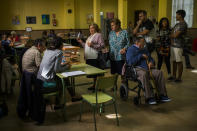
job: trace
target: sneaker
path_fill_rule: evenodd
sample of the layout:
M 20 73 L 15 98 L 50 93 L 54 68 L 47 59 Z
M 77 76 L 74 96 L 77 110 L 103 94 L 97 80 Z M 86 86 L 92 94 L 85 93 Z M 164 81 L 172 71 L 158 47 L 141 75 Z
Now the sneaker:
M 168 78 L 169 81 L 175 80 L 176 79 L 172 76 L 171 76 L 169 77 Z
M 161 96 L 160 99 L 160 101 L 165 102 L 170 102 L 172 100 L 166 96 Z
M 190 65 L 190 66 L 185 67 L 188 69 L 195 69 L 195 67 L 194 67 Z
M 93 87 L 89 87 L 88 90 L 95 90 L 95 87 L 91 86 Z
M 82 97 L 72 97 L 71 101 L 74 102 L 81 101 L 82 99 Z
M 148 104 L 153 105 L 157 104 L 156 100 L 154 98 L 150 98 L 148 101 Z
M 174 79 L 176 80 L 173 82 L 179 83 L 183 81 L 180 79 Z

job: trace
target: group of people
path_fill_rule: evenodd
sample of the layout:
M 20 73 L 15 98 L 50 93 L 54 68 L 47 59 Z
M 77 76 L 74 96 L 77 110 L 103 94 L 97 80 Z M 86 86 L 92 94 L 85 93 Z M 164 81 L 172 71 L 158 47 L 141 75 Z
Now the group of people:
M 184 41 L 184 37 L 187 31 L 187 25 L 184 19 L 186 14 L 184 10 L 178 10 L 176 13 L 176 18 L 178 22 L 173 29 L 170 28 L 168 18 L 162 18 L 159 23 L 159 28 L 156 40 L 150 37 L 151 32 L 154 28 L 153 23 L 147 17 L 146 11 L 141 11 L 139 14 L 139 20 L 133 30 L 129 32 L 133 33 L 130 36 L 127 31 L 121 28 L 121 23 L 119 19 L 111 19 L 111 31 L 108 38 L 109 42 L 109 55 L 111 66 L 111 74 L 117 74 L 121 75 L 121 80 L 123 83 L 126 81 L 122 73 L 122 69 L 125 64 L 132 65 L 136 68 L 138 78 L 141 82 L 145 90 L 145 97 L 149 105 L 150 104 L 157 104 L 153 92 L 150 87 L 149 72 L 151 70 L 158 89 L 160 100 L 167 103 L 170 99 L 167 94 L 164 75 L 161 70 L 162 63 L 164 58 L 167 68 L 169 81 L 181 82 L 183 69 L 182 57 Z M 21 71 L 22 75 L 20 87 L 20 95 L 18 101 L 17 111 L 20 118 L 24 118 L 28 116 L 35 120 L 40 124 L 44 123 L 45 105 L 43 94 L 44 85 L 57 85 L 56 77 L 56 73 L 65 71 L 71 67 L 70 63 L 62 60 L 63 58 L 63 51 L 62 53 L 63 42 L 62 38 L 56 36 L 53 30 L 48 37 L 46 32 L 43 32 L 41 39 L 36 39 L 31 47 L 25 50 L 21 57 L 21 63 L 22 67 Z M 94 23 L 89 26 L 90 35 L 85 42 L 78 37 L 77 40 L 84 48 L 84 56 L 87 64 L 100 68 L 98 58 L 99 52 L 106 47 L 104 40 L 97 24 Z M 157 69 L 156 68 L 155 62 L 151 56 L 154 41 L 160 42 L 160 46 L 157 49 L 158 60 Z M 67 88 L 72 98 L 72 101 L 76 101 L 81 99 L 81 97 L 76 97 L 74 90 Z M 94 90 L 97 76 L 89 76 L 94 79 L 94 83 L 92 87 L 88 88 L 90 90 Z M 171 74 L 171 70 L 170 57 L 173 61 L 173 74 Z M 8 45 L 3 43 L 7 39 L 2 38 L 1 47 Z M 3 52 L 3 48 L 1 48 L 1 57 Z M 66 80 L 66 84 L 69 84 L 69 80 Z M 51 38 L 46 41 L 47 37 Z M 178 77 L 177 74 L 177 68 L 178 70 Z M 10 43 L 8 46 L 12 46 Z M 42 56 L 43 51 L 44 55 Z

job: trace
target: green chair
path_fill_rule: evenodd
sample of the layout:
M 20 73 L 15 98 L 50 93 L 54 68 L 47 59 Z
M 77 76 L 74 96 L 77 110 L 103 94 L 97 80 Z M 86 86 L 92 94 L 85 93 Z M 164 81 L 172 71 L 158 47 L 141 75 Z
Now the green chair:
M 43 95 L 45 99 L 51 96 L 57 96 L 59 94 L 57 89 L 57 85 L 56 82 L 44 82 L 43 85 L 43 92 L 46 92 L 44 93 L 43 94 Z
M 116 100 L 111 96 L 105 93 L 106 89 L 109 89 L 114 88 L 114 96 L 116 93 L 116 85 L 118 77 L 117 73 L 116 75 L 114 75 L 106 77 L 98 77 L 96 82 L 96 86 L 95 93 L 88 94 L 82 95 L 82 100 L 80 112 L 80 116 L 79 121 L 81 121 L 81 117 L 82 113 L 83 103 L 86 102 L 90 104 L 93 108 L 94 115 L 93 113 L 95 129 L 95 131 L 97 130 L 96 123 L 96 121 L 95 114 L 98 108 L 97 107 L 101 108 L 104 104 L 107 105 L 113 104 L 114 106 L 115 112 L 116 114 L 117 126 L 119 126 L 119 122 L 117 113 Z

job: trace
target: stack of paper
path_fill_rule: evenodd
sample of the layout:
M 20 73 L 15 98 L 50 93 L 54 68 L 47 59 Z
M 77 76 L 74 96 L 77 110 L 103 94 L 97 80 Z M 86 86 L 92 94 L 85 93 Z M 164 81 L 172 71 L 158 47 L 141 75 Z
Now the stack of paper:
M 86 73 L 82 71 L 73 71 L 71 72 L 65 72 L 60 75 L 63 75 L 64 77 L 75 76 L 82 75 Z

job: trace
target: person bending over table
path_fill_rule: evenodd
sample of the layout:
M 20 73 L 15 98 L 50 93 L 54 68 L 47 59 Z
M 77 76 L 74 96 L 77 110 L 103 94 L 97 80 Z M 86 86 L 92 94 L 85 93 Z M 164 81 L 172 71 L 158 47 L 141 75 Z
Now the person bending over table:
M 149 74 L 149 70 L 151 70 L 153 76 L 159 92 L 159 96 L 161 101 L 163 102 L 167 102 L 171 100 L 168 98 L 166 88 L 164 76 L 162 71 L 156 69 L 152 69 L 154 61 L 151 57 L 147 49 L 145 47 L 144 49 L 145 42 L 144 38 L 140 37 L 141 38 L 136 38 L 135 44 L 128 48 L 126 55 L 127 64 L 130 65 L 132 65 L 136 67 L 138 78 L 141 82 L 145 89 L 145 97 L 148 103 L 151 104 L 157 104 L 155 98 L 154 99 L 154 94 L 151 88 L 150 87 Z M 148 64 L 147 62 L 148 59 Z
M 90 35 L 86 41 L 86 43 L 84 43 L 79 37 L 78 42 L 84 47 L 85 51 L 85 56 L 86 64 L 99 68 L 100 68 L 99 66 L 99 62 L 97 58 L 98 58 L 98 52 L 102 50 L 103 47 L 104 49 L 105 43 L 104 45 L 104 40 L 100 32 L 100 30 L 97 24 L 94 23 L 89 26 Z M 95 89 L 96 77 L 95 75 L 87 76 L 90 78 L 94 78 L 94 83 L 92 87 L 88 88 L 88 90 L 93 90 Z

